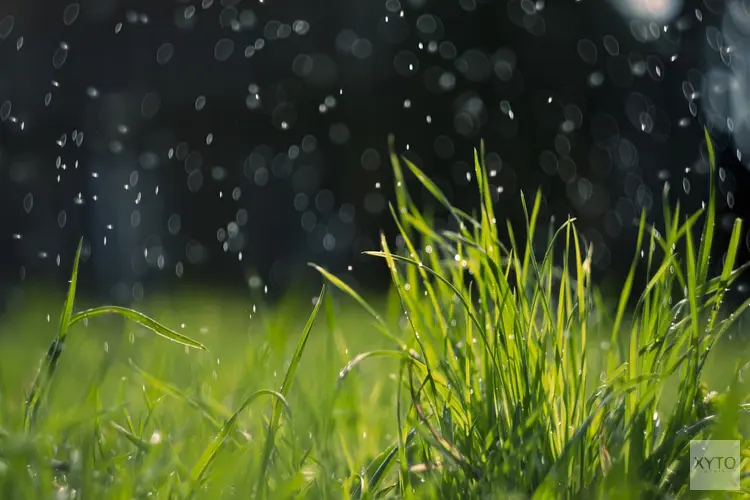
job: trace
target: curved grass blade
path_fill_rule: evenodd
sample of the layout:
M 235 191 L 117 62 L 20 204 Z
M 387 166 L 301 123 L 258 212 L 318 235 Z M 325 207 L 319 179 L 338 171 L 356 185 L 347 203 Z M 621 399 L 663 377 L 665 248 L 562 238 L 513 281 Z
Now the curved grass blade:
M 556 461 L 547 472 L 545 477 L 538 488 L 534 493 L 532 499 L 556 498 L 558 494 L 558 479 L 564 474 L 571 456 L 577 446 L 584 444 L 586 434 L 597 416 L 606 406 L 606 405 L 620 394 L 613 391 L 602 397 L 595 409 L 590 413 L 564 446 L 562 452 Z
M 379 330 L 385 334 L 390 340 L 405 349 L 405 345 L 393 335 L 384 319 L 355 291 L 352 288 L 337 277 L 316 264 L 310 263 L 309 265 L 319 272 L 325 279 L 352 298 L 367 312 L 376 320 L 379 326 Z
M 734 223 L 728 248 L 722 271 L 720 277 L 720 285 L 716 293 L 716 301 L 710 315 L 708 326 L 708 330 L 712 329 L 718 316 L 719 310 L 730 278 L 734 269 L 739 247 L 741 243 L 742 231 L 742 220 L 738 218 Z
M 416 165 L 405 158 L 402 159 L 412 173 L 418 180 L 447 211 L 460 223 L 464 222 L 457 209 L 451 203 L 445 195 L 429 177 L 423 172 Z M 469 217 L 466 219 L 470 219 L 475 226 L 479 226 L 478 222 Z
M 32 424 L 43 396 L 55 371 L 63 349 L 68 330 L 70 326 L 76 291 L 80 258 L 84 239 L 80 239 L 75 256 L 69 285 L 61 316 L 58 334 L 49 349 L 46 358 L 46 363 L 41 366 L 33 385 L 26 403 L 24 419 L 24 427 L 27 431 Z
M 135 435 L 131 432 L 118 424 L 114 422 L 110 422 L 111 427 L 122 435 L 129 441 L 137 447 L 140 451 L 145 452 L 149 451 L 153 445 Z
M 287 395 L 300 361 L 314 323 L 320 309 L 324 301 L 327 286 L 323 285 L 317 301 L 311 314 L 304 328 L 284 378 L 279 394 L 283 397 Z M 281 408 L 277 401 L 273 408 L 262 458 L 260 472 L 258 479 L 257 492 L 262 498 L 265 491 L 265 485 L 264 481 L 269 465 L 275 442 L 275 435 L 281 415 Z
M 364 352 L 355 356 L 352 360 L 348 362 L 346 366 L 339 371 L 339 385 L 341 385 L 351 371 L 359 365 L 360 363 L 369 358 L 384 357 L 388 357 L 400 359 L 408 358 L 408 355 L 404 351 L 388 350 L 376 350 L 372 351 Z
M 221 424 L 211 413 L 206 406 L 197 400 L 187 395 L 175 386 L 161 380 L 145 371 L 139 367 L 130 359 L 129 364 L 148 385 L 169 396 L 177 400 L 185 403 L 201 412 L 204 417 L 215 429 L 221 429 Z
M 416 260 L 382 251 L 365 251 L 363 254 L 387 259 L 390 256 L 393 260 L 403 262 L 414 266 L 421 267 L 428 273 L 432 275 L 452 290 L 463 304 L 464 308 L 472 321 L 482 334 L 486 335 L 484 328 L 475 315 L 469 302 L 452 282 L 431 268 L 422 264 Z
M 81 239 L 76 250 L 71 277 L 62 315 L 61 314 L 60 329 L 60 333 L 58 338 L 58 342 L 64 342 L 67 334 L 67 331 L 71 324 L 71 319 L 73 312 L 77 283 L 81 251 L 82 251 L 83 239 Z
M 191 471 L 190 478 L 193 489 L 200 484 L 204 476 L 206 471 L 223 446 L 227 438 L 234 429 L 238 417 L 250 404 L 261 396 L 266 395 L 272 396 L 276 399 L 276 403 L 282 405 L 290 414 L 291 411 L 287 401 L 281 393 L 267 389 L 263 389 L 255 392 L 248 397 L 225 424 L 212 442 L 208 445 Z
M 390 469 L 398 452 L 398 444 L 394 444 L 382 452 L 372 460 L 365 470 L 364 477 L 369 477 L 367 491 L 374 491 Z M 357 484 L 352 490 L 350 494 L 350 499 L 360 498 L 362 494 L 361 484 Z M 416 435 L 416 430 L 412 429 L 407 436 L 403 446 L 408 446 L 412 440 Z
M 714 235 L 714 228 L 716 216 L 716 192 L 714 175 L 716 171 L 716 159 L 712 141 L 708 130 L 704 127 L 704 134 L 709 160 L 709 199 L 707 203 L 706 219 L 704 225 L 699 247 L 697 268 L 698 274 L 698 285 L 704 285 L 708 274 L 709 261 Z
M 70 323 L 71 326 L 81 321 L 99 316 L 114 314 L 139 324 L 145 327 L 160 336 L 177 343 L 193 348 L 201 350 L 208 350 L 202 344 L 163 325 L 151 318 L 137 311 L 127 308 L 116 306 L 104 306 L 91 309 L 76 314 L 71 318 Z

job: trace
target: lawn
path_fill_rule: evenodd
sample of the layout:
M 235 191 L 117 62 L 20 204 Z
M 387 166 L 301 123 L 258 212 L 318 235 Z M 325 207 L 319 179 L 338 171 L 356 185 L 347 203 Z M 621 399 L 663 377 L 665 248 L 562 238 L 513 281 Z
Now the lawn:
M 725 294 L 745 269 L 735 258 L 745 232 L 737 220 L 717 274 L 709 272 L 715 217 L 713 150 L 706 135 L 712 170 L 711 196 L 702 212 L 687 215 L 665 201 L 665 220 L 653 227 L 645 215 L 634 223 L 640 237 L 620 297 L 602 297 L 591 283 L 591 249 L 577 232 L 573 218 L 553 227 L 539 217 L 541 197 L 520 200 L 527 215 L 527 225 L 500 232 L 481 149 L 475 157 L 478 204 L 472 215 L 453 207 L 437 187 L 414 165 L 393 155 L 396 194 L 392 212 L 400 233 L 399 245 L 384 237 L 372 257 L 384 261 L 394 283 L 387 297 L 364 298 L 339 278 L 319 268 L 324 286 L 319 297 L 292 297 L 270 307 L 261 296 L 222 296 L 221 291 L 199 290 L 151 298 L 136 311 L 90 304 L 76 296 L 77 259 L 67 299 L 33 287 L 0 323 L 0 498 L 509 498 L 691 498 L 689 444 L 692 439 L 743 439 L 747 426 L 746 343 L 737 335 L 742 314 L 750 303 L 725 304 Z M 413 203 L 407 187 L 420 184 L 456 222 L 456 231 L 436 233 L 428 217 Z M 527 244 L 544 234 L 547 246 Z

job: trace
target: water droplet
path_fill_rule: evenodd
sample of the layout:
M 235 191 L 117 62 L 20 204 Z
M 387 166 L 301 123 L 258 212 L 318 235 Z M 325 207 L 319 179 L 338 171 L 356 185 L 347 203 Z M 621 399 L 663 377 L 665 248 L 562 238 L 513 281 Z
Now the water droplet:
M 195 110 L 200 111 L 205 107 L 206 103 L 206 97 L 202 95 L 196 98 L 195 105 Z
M 31 193 L 27 193 L 24 198 L 23 201 L 23 207 L 24 209 L 27 214 L 31 212 L 33 208 L 34 200 L 33 194 Z
M 14 25 L 15 19 L 13 15 L 6 15 L 0 22 L 0 40 L 6 39 L 11 33 L 13 29 Z
M 68 55 L 68 45 L 65 43 L 63 41 L 53 54 L 52 62 L 54 69 L 60 69 L 65 63 L 67 59 Z
M 66 6 L 63 13 L 63 23 L 67 26 L 72 25 L 77 19 L 79 15 L 80 11 L 80 5 L 77 1 Z
M 215 44 L 214 51 L 214 56 L 217 61 L 223 62 L 229 59 L 232 54 L 234 50 L 234 44 L 233 40 L 226 38 L 222 38 Z
M 159 110 L 162 103 L 161 98 L 157 92 L 151 92 L 145 95 L 141 103 L 141 113 L 145 118 L 150 119 L 154 117 Z
M 3 121 L 7 120 L 10 115 L 12 109 L 12 105 L 11 102 L 6 100 L 1 106 L 0 104 L 0 120 Z
M 161 45 L 157 51 L 156 57 L 158 64 L 163 65 L 167 64 L 173 56 L 174 52 L 174 47 L 171 43 L 167 42 Z

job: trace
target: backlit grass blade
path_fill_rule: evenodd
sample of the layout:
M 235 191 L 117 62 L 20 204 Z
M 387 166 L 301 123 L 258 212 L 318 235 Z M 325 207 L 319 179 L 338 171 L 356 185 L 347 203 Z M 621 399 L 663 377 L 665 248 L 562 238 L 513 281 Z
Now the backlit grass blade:
M 310 263 L 309 265 L 315 269 L 327 280 L 333 285 L 351 297 L 367 312 L 375 319 L 379 326 L 379 330 L 387 336 L 391 340 L 400 346 L 405 347 L 402 342 L 397 339 L 391 332 L 389 327 L 381 315 L 376 312 L 358 293 L 340 279 L 334 275 L 317 265 Z
M 279 405 L 286 409 L 288 413 L 292 412 L 284 396 L 280 392 L 264 389 L 255 392 L 248 397 L 244 401 L 232 416 L 229 418 L 213 441 L 204 450 L 200 458 L 191 470 L 190 479 L 193 488 L 197 487 L 202 481 L 208 468 L 224 445 L 228 436 L 234 431 L 237 419 L 246 408 L 254 401 L 260 397 L 266 395 L 275 398 L 275 406 Z
M 376 490 L 393 464 L 394 460 L 398 453 L 398 444 L 394 444 L 374 458 L 365 470 L 365 477 L 368 483 L 367 491 L 371 492 Z M 357 484 L 352 490 L 349 497 L 353 499 L 359 498 L 362 492 L 361 484 Z M 416 430 L 411 430 L 407 436 L 404 446 L 408 446 L 416 434 Z
M 407 357 L 404 351 L 390 350 L 378 350 L 374 351 L 370 351 L 358 354 L 344 367 L 339 372 L 338 384 L 341 385 L 350 373 L 364 361 L 369 358 L 381 358 L 386 357 L 400 359 Z
M 402 159 L 412 173 L 420 182 L 435 198 L 445 209 L 449 211 L 456 221 L 463 227 L 465 221 L 476 227 L 480 226 L 480 223 L 460 210 L 453 206 L 445 195 L 432 180 L 421 171 L 415 164 L 404 158 Z
M 321 290 L 312 312 L 308 319 L 287 370 L 280 391 L 280 395 L 284 398 L 288 393 L 295 374 L 297 370 L 311 331 L 318 313 L 323 304 L 326 291 L 325 284 Z M 266 473 L 269 468 L 271 457 L 275 443 L 275 436 L 281 415 L 281 404 L 277 401 L 273 406 L 271 419 L 268 426 L 268 432 L 261 461 L 261 466 L 257 484 L 257 491 L 262 497 L 265 490 Z
M 152 445 L 149 443 L 141 439 L 128 430 L 118 424 L 114 422 L 110 422 L 110 426 L 138 448 L 141 452 L 148 452 Z
M 137 311 L 127 308 L 116 306 L 103 306 L 78 313 L 73 316 L 70 321 L 71 326 L 81 321 L 105 315 L 116 315 L 143 326 L 162 337 L 185 346 L 201 350 L 207 350 L 202 344 L 163 325 L 151 318 Z
M 739 247 L 741 243 L 742 231 L 742 219 L 736 219 L 734 223 L 727 252 L 716 293 L 716 299 L 712 309 L 708 325 L 709 330 L 712 328 L 718 316 L 722 300 L 725 294 L 725 290 L 728 285 L 734 269 Z
M 407 263 L 416 266 L 420 266 L 424 268 L 426 272 L 434 276 L 444 284 L 454 291 L 459 299 L 463 304 L 470 317 L 480 332 L 484 333 L 485 329 L 484 328 L 474 314 L 473 309 L 470 303 L 463 295 L 461 291 L 446 278 L 441 275 L 436 271 L 429 268 L 412 259 L 393 254 L 387 254 L 382 251 L 368 251 L 364 254 L 380 257 L 385 259 L 389 257 L 395 260 Z
M 716 159 L 712 141 L 707 129 L 704 128 L 704 134 L 709 160 L 709 199 L 707 203 L 705 223 L 699 246 L 698 261 L 697 267 L 698 271 L 697 283 L 701 286 L 705 283 L 708 274 L 709 260 L 712 248 L 713 239 L 716 214 L 716 190 L 715 185 Z
M 217 420 L 202 403 L 184 393 L 183 391 L 173 385 L 163 381 L 145 371 L 139 367 L 130 359 L 129 364 L 133 369 L 144 381 L 148 385 L 163 393 L 196 409 L 201 412 L 206 419 L 214 428 L 218 429 L 222 426 Z
M 24 427 L 28 430 L 33 422 L 39 406 L 50 381 L 53 376 L 64 347 L 64 344 L 71 321 L 72 312 L 74 306 L 78 275 L 78 271 L 83 242 L 82 238 L 78 245 L 75 256 L 69 285 L 62 311 L 58 333 L 51 345 L 47 354 L 46 361 L 40 368 L 26 403 L 24 419 Z
M 68 329 L 71 324 L 71 319 L 73 312 L 77 285 L 79 265 L 83 242 L 83 238 L 79 241 L 74 260 L 72 273 L 60 323 L 60 332 L 58 342 L 64 342 Z
M 615 320 L 612 330 L 611 344 L 616 345 L 618 341 L 617 336 L 629 301 L 634 279 L 640 256 L 646 225 L 645 212 L 642 212 L 638 228 L 638 234 L 635 253 L 627 276 L 623 285 L 618 304 Z

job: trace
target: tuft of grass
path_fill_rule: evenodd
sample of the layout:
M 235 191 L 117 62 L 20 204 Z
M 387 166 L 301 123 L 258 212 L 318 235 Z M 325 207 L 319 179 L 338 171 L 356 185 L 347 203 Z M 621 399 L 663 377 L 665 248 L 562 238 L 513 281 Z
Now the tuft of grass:
M 364 469 L 362 481 L 373 495 L 398 492 L 399 496 L 428 493 L 443 497 L 480 496 L 503 490 L 539 498 L 625 495 L 632 498 L 686 494 L 688 490 L 688 470 L 678 467 L 688 459 L 690 440 L 737 434 L 737 426 L 721 431 L 714 423 L 721 412 L 738 416 L 750 407 L 735 397 L 722 402 L 704 389 L 703 368 L 720 339 L 750 304 L 748 300 L 734 310 L 722 311 L 725 293 L 746 266 L 736 267 L 737 251 L 741 242 L 742 222 L 736 219 L 719 277 L 709 277 L 716 210 L 715 159 L 710 137 L 705 133 L 710 165 L 710 193 L 705 210 L 684 217 L 678 204 L 673 212 L 665 195 L 664 230 L 647 223 L 645 211 L 636 222 L 638 236 L 633 260 L 611 321 L 602 301 L 595 307 L 597 293 L 591 279 L 593 247 L 582 239 L 572 218 L 550 231 L 546 247 L 538 247 L 540 193 L 530 206 L 522 195 L 526 224 L 520 229 L 507 224 L 508 244 L 499 241 L 489 180 L 480 151 L 474 155 L 480 206 L 472 216 L 452 206 L 440 189 L 413 163 L 391 154 L 397 185 L 397 206 L 391 209 L 403 245 L 395 251 L 383 235 L 380 250 L 367 253 L 385 260 L 405 319 L 406 331 L 383 330 L 403 365 L 398 380 L 407 396 L 398 418 L 401 425 L 397 455 L 402 462 L 397 483 L 387 483 L 383 475 Z M 403 165 L 455 222 L 456 231 L 439 234 L 408 194 Z M 324 277 L 360 304 L 380 323 L 379 315 L 340 280 L 321 270 Z M 635 295 L 636 273 L 645 273 L 646 286 Z M 407 432 L 417 434 L 410 444 L 404 437 Z M 701 220 L 700 241 L 694 241 Z
M 80 248 L 79 244 L 57 334 L 24 401 L 18 382 L 37 348 L 32 337 L 0 336 L 0 498 L 298 498 L 666 498 L 689 496 L 690 439 L 741 439 L 748 423 L 746 365 L 731 364 L 744 356 L 730 336 L 750 300 L 733 309 L 725 303 L 726 293 L 749 264 L 736 265 L 744 228 L 737 219 L 721 263 L 710 263 L 716 218 L 715 155 L 707 133 L 711 191 L 704 210 L 686 215 L 664 195 L 664 221 L 657 227 L 642 213 L 634 223 L 639 237 L 618 297 L 603 297 L 591 280 L 594 247 L 580 234 L 572 217 L 557 226 L 544 224 L 541 195 L 521 199 L 526 221 L 520 228 L 497 219 L 482 146 L 473 158 L 479 199 L 472 214 L 456 207 L 416 165 L 390 151 L 397 192 L 390 210 L 399 233 L 395 243 L 383 234 L 379 250 L 366 253 L 384 262 L 393 284 L 387 299 L 371 299 L 322 267 L 314 266 L 339 294 L 352 298 L 356 309 L 339 302 L 323 287 L 305 323 L 298 311 L 310 308 L 295 297 L 269 311 L 261 298 L 219 298 L 211 294 L 151 302 L 165 321 L 193 325 L 212 348 L 132 309 L 108 306 L 74 312 Z M 432 219 L 414 203 L 408 187 L 416 185 L 433 196 L 453 225 L 450 231 L 437 231 Z M 44 300 L 4 323 L 9 331 L 35 331 Z M 126 319 L 126 329 L 114 335 L 102 325 L 107 314 Z M 184 355 L 148 338 L 145 331 L 184 346 Z M 299 326 L 303 334 L 291 343 L 289 331 Z M 743 478 L 748 475 L 748 453 L 742 459 Z M 69 337 L 73 326 L 90 334 Z M 255 402 L 268 396 L 272 403 L 264 408 Z M 60 361 L 64 345 L 75 351 Z M 708 389 L 720 384 L 723 394 Z

